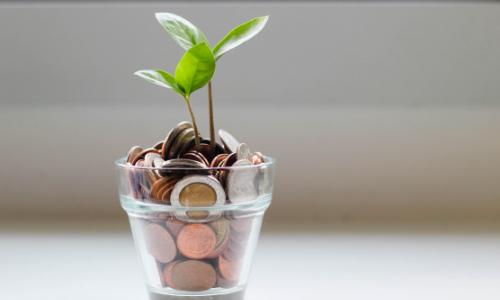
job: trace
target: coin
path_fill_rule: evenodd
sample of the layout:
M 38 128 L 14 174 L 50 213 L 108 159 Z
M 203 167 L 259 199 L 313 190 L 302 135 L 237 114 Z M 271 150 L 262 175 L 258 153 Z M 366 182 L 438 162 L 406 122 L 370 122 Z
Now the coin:
M 213 230 L 210 226 L 203 224 L 188 224 L 183 227 L 179 233 L 177 237 L 177 247 L 180 253 L 186 257 L 194 259 L 202 259 L 206 257 L 211 254 L 214 250 L 216 243 L 216 236 Z
M 208 172 L 207 166 L 195 160 L 179 158 L 174 158 L 176 159 L 171 159 L 166 161 L 159 166 L 160 169 L 158 171 L 161 176 L 170 176 L 172 175 L 183 176 L 187 174 L 207 174 Z
M 170 202 L 174 207 L 183 208 L 207 207 L 211 206 L 222 205 L 226 202 L 226 195 L 223 188 L 217 179 L 213 176 L 197 175 L 189 175 L 178 181 L 175 186 L 171 194 Z M 188 220 L 191 218 L 195 218 L 199 219 L 206 218 L 214 219 L 221 214 L 221 212 L 212 210 L 213 211 L 191 209 L 187 210 L 176 210 L 176 216 L 182 220 Z
M 162 280 L 166 285 L 171 287 L 173 284 L 173 267 L 178 263 L 182 261 L 180 260 L 175 260 L 165 265 L 162 272 Z
M 165 185 L 165 188 L 161 189 L 161 191 L 159 193 L 159 199 L 163 202 L 161 203 L 165 203 L 169 204 L 170 203 L 170 199 L 171 193 L 174 187 L 175 183 L 171 181 L 171 183 L 167 185 Z
M 170 195 L 171 194 L 165 195 L 165 194 L 170 188 L 170 194 L 175 184 L 179 179 L 175 177 L 162 177 L 153 183 L 153 186 L 151 187 L 150 198 L 155 202 L 163 203 L 165 204 L 169 204 L 170 202 Z
M 144 157 L 144 166 L 150 168 L 154 167 L 156 163 L 157 164 L 164 162 L 164 161 L 159 153 L 155 152 L 150 152 L 152 153 L 147 153 Z
M 250 161 L 251 159 L 252 164 L 257 165 L 263 163 L 264 163 L 265 159 L 262 153 L 258 152 L 253 152 L 255 153 L 252 153 L 251 157 Z
M 210 223 L 209 224 L 213 229 L 216 235 L 216 244 L 212 253 L 207 256 L 207 258 L 215 258 L 221 254 L 225 249 L 229 241 L 230 232 L 229 221 L 223 218 L 217 220 Z
M 128 151 L 127 158 L 127 162 L 132 164 L 132 163 L 137 155 L 143 151 L 143 148 L 139 146 L 134 146 Z
M 140 159 L 134 165 L 140 169 L 135 169 L 134 168 L 133 173 L 134 179 L 136 186 L 137 191 L 140 196 L 139 198 L 144 199 L 145 199 L 149 196 L 151 188 L 153 184 L 156 180 L 157 179 L 153 177 L 148 170 L 141 169 L 140 168 L 144 167 L 144 160 Z
M 174 237 L 177 237 L 178 234 L 185 224 L 185 223 L 179 220 L 172 216 L 166 220 L 166 225 L 170 232 Z
M 193 175 L 185 177 L 176 184 L 172 196 L 172 201 L 173 205 L 188 207 L 203 207 L 223 204 L 225 199 L 225 193 L 219 182 L 213 176 Z
M 227 159 L 228 154 L 222 153 L 224 154 L 220 154 L 214 157 L 211 162 L 210 165 L 211 168 L 217 167 L 219 163 L 223 161 L 226 157 Z
M 177 158 L 179 155 L 181 148 L 187 143 L 194 139 L 195 134 L 194 133 L 194 129 L 192 128 L 187 128 L 179 133 L 179 134 L 176 138 L 171 146 L 170 150 L 168 152 L 169 158 Z
M 207 262 L 195 260 L 187 260 L 174 263 L 176 264 L 168 265 L 164 270 L 164 278 L 166 283 L 173 289 L 187 291 L 202 291 L 207 290 L 215 286 L 216 280 L 216 273 L 213 267 Z
M 175 243 L 171 235 L 165 228 L 158 224 L 154 223 L 150 223 L 144 227 L 144 235 L 146 242 L 146 248 L 150 255 L 151 255 L 160 262 L 165 263 L 172 261 L 175 257 L 177 253 Z
M 133 158 L 131 163 L 132 163 L 134 166 L 139 159 L 144 159 L 145 155 L 149 153 L 158 153 L 158 150 L 154 148 L 146 148 L 148 149 L 144 149 Z
M 212 151 L 212 148 L 209 142 L 202 142 L 197 150 L 203 154 L 206 157 L 208 161 L 211 161 L 216 155 L 224 153 L 224 150 L 221 145 L 217 144 L 216 145 L 214 149 L 214 151 Z
M 247 160 L 239 160 L 233 164 L 233 167 L 244 167 L 242 168 L 235 168 L 230 170 L 227 176 L 226 187 L 228 198 L 231 203 L 240 203 L 256 199 L 258 195 L 257 191 L 256 182 L 256 178 L 258 173 L 258 169 L 254 167 L 246 167 L 248 166 L 252 166 L 251 162 Z
M 207 159 L 201 152 L 194 150 L 190 150 L 182 155 L 182 158 L 187 159 L 189 159 L 197 161 L 207 166 L 209 166 L 209 163 Z
M 222 168 L 226 168 L 231 166 L 236 162 L 237 154 L 238 153 L 231 153 L 220 163 L 218 167 Z M 223 186 L 224 187 L 226 188 L 227 182 L 226 184 L 227 179 L 227 176 L 230 171 L 228 170 L 219 170 L 217 178 Z
M 222 254 L 218 259 L 218 269 L 220 273 L 221 276 L 225 279 L 231 281 L 236 281 L 239 279 L 241 267 L 241 264 L 239 260 L 230 260 L 226 259 Z
M 237 156 L 237 160 L 250 159 L 251 159 L 251 153 L 249 148 L 247 144 L 243 143 L 240 143 L 237 148 L 236 152 Z
M 226 131 L 222 129 L 221 128 L 218 132 L 219 137 L 223 144 L 227 152 L 232 153 L 236 152 L 237 148 L 240 143 L 235 137 Z
M 184 121 L 176 125 L 167 135 L 163 144 L 162 151 L 162 156 L 165 160 L 169 158 L 168 153 L 174 141 L 181 132 L 188 128 L 192 128 L 192 124 L 188 122 Z

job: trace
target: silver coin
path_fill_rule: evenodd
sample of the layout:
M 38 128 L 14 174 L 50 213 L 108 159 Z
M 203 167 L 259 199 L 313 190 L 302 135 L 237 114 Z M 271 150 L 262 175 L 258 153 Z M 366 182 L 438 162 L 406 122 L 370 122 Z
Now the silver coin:
M 251 161 L 251 153 L 250 149 L 247 144 L 244 143 L 240 143 L 237 148 L 236 152 L 237 156 L 237 160 L 247 160 Z
M 222 211 L 209 210 L 211 211 L 193 209 L 194 207 L 223 206 L 226 200 L 226 195 L 222 186 L 216 178 L 212 176 L 196 175 L 191 175 L 183 178 L 176 183 L 170 197 L 171 205 L 176 208 L 175 213 L 177 218 L 185 221 L 192 222 L 193 219 L 199 222 L 204 222 L 216 219 L 220 217 Z M 192 185 L 196 185 L 198 184 L 204 185 L 211 189 L 215 194 L 215 200 L 212 205 L 208 205 L 206 199 L 203 198 L 203 193 L 201 193 L 201 199 L 199 191 L 194 191 L 192 197 L 192 202 L 186 206 L 183 202 L 182 196 L 183 192 L 190 193 L 185 189 Z
M 228 198 L 231 203 L 240 203 L 254 200 L 258 197 L 258 193 L 256 183 L 256 178 L 257 178 L 259 169 L 255 167 L 252 167 L 252 163 L 248 160 L 244 159 L 236 161 L 232 166 L 234 167 L 245 166 L 249 166 L 251 167 L 238 168 L 232 168 L 227 176 L 226 183 L 226 190 Z
M 160 164 L 164 161 L 159 153 L 147 153 L 144 158 L 144 167 L 153 167 Z
M 218 132 L 219 137 L 221 140 L 225 148 L 231 153 L 236 152 L 237 148 L 241 143 L 232 135 L 226 131 L 222 129 L 221 128 Z

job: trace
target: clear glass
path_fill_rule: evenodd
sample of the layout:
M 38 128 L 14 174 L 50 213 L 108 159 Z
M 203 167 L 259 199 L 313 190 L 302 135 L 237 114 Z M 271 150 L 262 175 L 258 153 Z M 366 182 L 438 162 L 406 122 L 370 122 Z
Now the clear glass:
M 266 157 L 264 163 L 255 165 L 200 169 L 177 168 L 166 169 L 132 166 L 121 159 L 116 162 L 118 174 L 118 188 L 121 205 L 128 214 L 132 232 L 138 255 L 141 262 L 150 299 L 243 299 L 253 255 L 258 239 L 264 213 L 271 202 L 275 164 L 273 159 Z M 181 180 L 189 178 L 195 182 L 203 180 L 217 178 L 224 178 L 223 190 L 216 193 L 205 193 L 194 190 L 197 185 L 191 185 L 191 190 L 182 187 Z M 161 177 L 176 177 L 176 182 L 171 184 L 169 197 L 165 197 L 166 192 L 154 186 Z M 183 201 L 183 191 L 191 191 L 191 196 L 196 195 L 196 202 Z M 199 197 L 211 198 L 205 201 Z

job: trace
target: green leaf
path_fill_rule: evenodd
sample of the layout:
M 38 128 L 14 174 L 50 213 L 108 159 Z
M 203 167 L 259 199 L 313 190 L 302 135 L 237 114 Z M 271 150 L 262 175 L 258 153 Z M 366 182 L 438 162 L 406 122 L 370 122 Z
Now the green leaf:
M 156 13 L 155 15 L 158 21 L 167 32 L 183 49 L 187 50 L 200 43 L 204 42 L 209 43 L 204 33 L 189 21 L 177 15 L 170 13 Z
M 155 70 L 140 70 L 135 72 L 134 74 L 144 79 L 149 82 L 162 87 L 174 90 L 183 96 L 183 92 L 180 90 L 178 85 L 175 80 L 174 76 L 167 72 L 159 69 Z
M 269 17 L 267 16 L 263 16 L 261 17 L 257 17 L 246 22 L 236 27 L 232 30 L 214 47 L 213 52 L 217 61 L 223 55 L 230 50 L 244 43 L 252 38 L 256 35 L 263 29 L 266 24 Z
M 180 88 L 184 91 L 186 97 L 196 90 L 202 87 L 210 81 L 215 71 L 215 58 L 207 43 L 202 43 L 193 47 L 186 52 L 181 59 L 176 68 L 175 75 L 175 79 Z

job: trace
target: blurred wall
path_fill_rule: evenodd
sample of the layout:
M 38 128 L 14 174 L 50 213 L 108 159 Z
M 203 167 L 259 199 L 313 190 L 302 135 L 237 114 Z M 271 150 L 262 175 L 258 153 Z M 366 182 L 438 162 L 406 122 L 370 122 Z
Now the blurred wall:
M 279 158 L 275 198 L 268 221 L 494 220 L 500 216 L 500 65 L 498 29 L 500 25 L 500 4 L 492 3 L 300 2 L 242 3 L 213 2 L 187 3 L 113 2 L 104 3 L 0 3 L 0 164 L 0 218 L 94 218 L 123 216 L 115 192 L 113 160 L 123 155 L 132 144 L 148 145 L 163 138 L 169 128 L 188 117 L 182 102 L 172 93 L 150 85 L 130 75 L 137 69 L 159 67 L 172 71 L 182 52 L 166 34 L 153 17 L 155 11 L 171 11 L 183 15 L 203 29 L 213 44 L 235 25 L 257 15 L 271 14 L 271 19 L 265 30 L 252 41 L 221 58 L 214 83 L 217 126 L 227 129 L 255 149 Z M 195 110 L 206 134 L 207 128 L 205 91 L 194 96 Z

